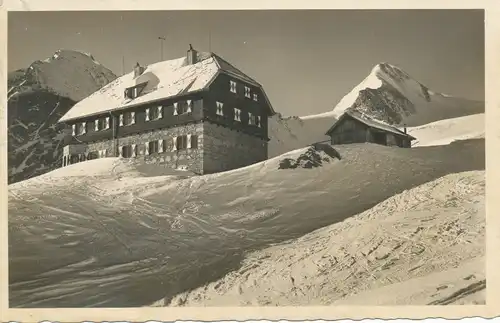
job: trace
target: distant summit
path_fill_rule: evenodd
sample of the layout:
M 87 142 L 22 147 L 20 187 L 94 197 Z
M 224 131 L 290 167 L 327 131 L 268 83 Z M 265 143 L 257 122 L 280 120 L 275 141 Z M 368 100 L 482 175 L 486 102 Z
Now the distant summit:
M 428 123 L 444 119 L 459 117 L 484 112 L 484 102 L 452 97 L 444 94 L 432 91 L 426 86 L 415 80 L 407 73 L 398 67 L 387 63 L 381 63 L 373 67 L 369 75 L 349 93 L 340 100 L 331 113 L 333 117 L 337 118 L 347 110 L 355 110 L 369 115 L 379 120 L 395 125 L 419 126 Z
M 453 97 L 448 95 L 431 91 L 428 87 L 417 81 L 399 67 L 383 62 L 374 66 L 367 77 L 351 91 L 341 99 L 335 107 L 331 110 L 320 114 L 297 117 L 285 117 L 278 114 L 269 119 L 269 135 L 271 139 L 269 146 L 269 157 L 276 156 L 288 151 L 307 146 L 315 142 L 327 141 L 328 137 L 324 134 L 344 112 L 349 110 L 356 111 L 376 120 L 396 126 L 401 126 L 405 125 L 409 127 L 421 126 L 436 121 L 483 113 L 485 108 L 484 102 Z

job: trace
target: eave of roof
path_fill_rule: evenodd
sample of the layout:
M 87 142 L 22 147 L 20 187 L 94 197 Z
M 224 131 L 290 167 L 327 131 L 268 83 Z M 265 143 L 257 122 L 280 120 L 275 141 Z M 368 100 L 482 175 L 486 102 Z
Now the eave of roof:
M 167 99 L 173 99 L 181 97 L 188 94 L 192 94 L 206 91 L 216 78 L 222 73 L 226 74 L 242 81 L 253 85 L 259 88 L 262 92 L 270 110 L 268 114 L 272 115 L 276 114 L 266 93 L 261 84 L 250 77 L 216 54 L 205 52 L 198 52 L 200 62 L 204 61 L 211 58 L 217 67 L 217 70 L 213 76 L 207 81 L 203 87 L 193 91 L 185 90 L 190 87 L 189 85 L 179 93 L 163 97 L 155 98 L 148 100 L 140 100 L 136 103 L 130 101 L 122 103 L 116 106 L 90 113 L 78 114 L 72 117 L 68 112 L 59 119 L 58 123 L 63 123 L 74 120 L 83 119 L 94 116 L 111 113 L 116 111 L 120 111 L 146 104 L 150 104 Z M 118 78 L 97 91 L 106 91 L 107 88 L 111 88 L 116 85 L 116 82 L 121 82 L 126 75 Z M 193 82 L 197 81 L 195 77 L 192 81 Z M 68 113 L 71 117 L 67 117 Z M 144 94 L 148 95 L 149 93 Z
M 346 111 L 329 129 L 325 134 L 328 135 L 347 117 L 350 117 L 364 124 L 369 127 L 378 129 L 386 132 L 390 132 L 397 135 L 401 136 L 406 137 L 412 140 L 416 140 L 416 138 L 404 132 L 393 126 L 384 124 L 378 121 L 373 119 L 367 120 L 361 117 L 359 117 L 348 111 Z

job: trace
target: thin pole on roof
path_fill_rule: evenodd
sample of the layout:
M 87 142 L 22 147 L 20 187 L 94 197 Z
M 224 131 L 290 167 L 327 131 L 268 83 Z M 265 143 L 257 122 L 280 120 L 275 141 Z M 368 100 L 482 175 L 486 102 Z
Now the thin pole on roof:
M 208 43 L 209 51 L 210 53 L 211 51 L 211 29 L 209 29 L 208 34 L 209 32 L 208 37 L 209 45 Z
M 166 39 L 165 37 L 159 36 L 158 39 L 160 40 L 161 54 L 161 61 L 163 61 L 163 43 Z

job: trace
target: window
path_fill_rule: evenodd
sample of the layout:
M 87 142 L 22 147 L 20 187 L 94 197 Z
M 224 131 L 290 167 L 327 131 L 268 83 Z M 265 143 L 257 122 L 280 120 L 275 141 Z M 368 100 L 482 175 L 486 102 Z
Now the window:
M 223 110 L 223 103 L 221 102 L 216 102 L 217 109 L 216 112 L 217 115 L 222 116 L 224 115 Z
M 146 150 L 148 155 L 151 154 L 160 152 L 159 151 L 159 142 L 157 141 L 150 141 L 152 142 L 148 142 L 147 145 Z
M 189 147 L 187 148 L 196 149 L 198 148 L 198 136 L 196 135 L 190 135 L 189 138 Z
M 87 158 L 87 160 L 91 160 L 99 158 L 98 157 L 98 152 L 96 151 L 91 151 L 93 152 L 89 152 Z
M 239 121 L 241 121 L 241 110 L 236 108 L 234 110 L 234 120 Z
M 233 93 L 237 93 L 237 90 L 236 85 L 237 85 L 235 81 L 230 81 L 230 91 Z
M 251 98 L 251 89 L 249 87 L 245 86 L 245 97 L 250 98 Z
M 94 130 L 96 131 L 100 131 L 109 128 L 109 116 L 108 118 L 104 118 L 96 119 L 94 122 Z M 106 122 L 107 119 L 107 124 Z M 108 127 L 105 126 L 107 125 Z
M 259 127 L 261 127 L 261 116 L 257 116 L 256 125 Z
M 103 150 L 99 150 L 98 152 L 98 156 L 99 158 L 103 158 L 107 157 L 107 150 L 105 149 Z
M 97 131 L 106 130 L 110 128 L 110 118 L 108 117 L 104 117 L 106 118 L 101 118 L 94 120 L 94 131 Z
M 187 147 L 187 136 L 181 136 L 177 137 L 176 147 L 178 151 L 179 150 L 186 149 Z
M 81 122 L 83 123 L 80 123 L 72 125 L 72 132 L 73 136 L 78 135 L 82 135 L 86 133 L 86 122 Z
M 249 122 L 248 120 L 249 125 L 256 125 L 255 118 L 255 116 L 251 113 L 250 112 L 248 113 L 249 117 Z
M 138 86 L 136 87 L 132 87 L 125 89 L 124 93 L 124 97 L 127 99 L 133 99 L 138 97 L 140 92 Z
M 122 146 L 121 149 L 121 157 L 126 158 L 131 158 L 134 152 L 133 153 L 132 145 L 128 145 L 126 146 Z
M 180 115 L 192 112 L 192 100 L 186 100 L 188 101 L 183 101 L 174 103 L 174 115 Z
M 158 106 L 154 108 L 146 108 L 145 113 L 145 121 L 156 120 L 161 119 L 163 116 L 163 108 L 162 106 Z
M 190 135 L 186 135 L 175 137 L 174 138 L 174 150 L 194 149 L 198 148 L 198 136 L 196 135 L 192 135 L 188 134 Z
M 258 96 L 255 92 L 253 95 L 253 99 L 254 101 L 258 101 Z
M 135 112 L 127 112 L 120 115 L 120 126 L 129 125 L 135 124 Z

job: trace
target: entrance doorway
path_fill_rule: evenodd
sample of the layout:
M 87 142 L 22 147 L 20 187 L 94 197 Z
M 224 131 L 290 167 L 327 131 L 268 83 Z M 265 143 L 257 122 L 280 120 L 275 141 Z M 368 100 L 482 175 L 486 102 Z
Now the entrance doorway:
M 386 133 L 382 132 L 373 132 L 373 137 L 374 143 L 382 145 L 387 145 L 387 138 Z

